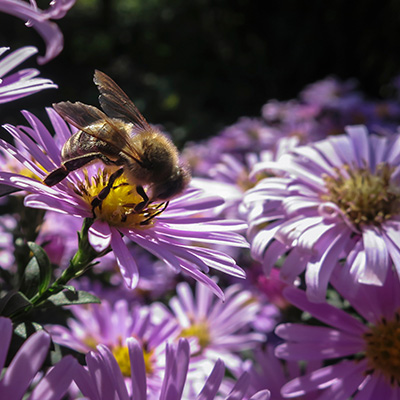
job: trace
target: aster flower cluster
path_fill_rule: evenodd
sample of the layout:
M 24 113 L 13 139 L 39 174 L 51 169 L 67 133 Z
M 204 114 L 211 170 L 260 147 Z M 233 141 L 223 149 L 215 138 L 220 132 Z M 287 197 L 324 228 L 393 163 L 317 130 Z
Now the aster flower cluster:
M 400 244 L 400 138 L 397 126 L 400 122 L 398 99 L 371 100 L 356 90 L 356 82 L 327 78 L 306 87 L 295 100 L 267 100 L 258 118 L 243 117 L 214 136 L 200 143 L 187 143 L 180 158 L 190 166 L 192 178 L 187 187 L 167 201 L 146 198 L 152 188 L 133 183 L 122 171 L 118 176 L 106 156 L 72 169 L 52 187 L 44 183 L 51 172 L 60 170 L 64 144 L 80 131 L 56 108 L 46 107 L 47 120 L 43 121 L 26 109 L 21 111 L 24 123 L 1 127 L 13 140 L 0 140 L 0 328 L 0 363 L 3 371 L 0 381 L 0 398 L 11 399 L 228 400 L 323 399 L 400 399 Z M 0 11 L 19 17 L 43 37 L 47 53 L 36 60 L 40 64 L 52 60 L 62 49 L 62 33 L 52 20 L 64 17 L 74 0 L 53 0 L 47 10 L 39 10 L 34 1 L 9 0 L 0 2 Z M 20 49 L 0 48 L 0 103 L 13 101 L 57 85 L 40 77 L 37 68 L 15 70 L 38 50 L 28 45 Z M 118 111 L 104 107 L 104 97 L 101 106 L 113 116 Z

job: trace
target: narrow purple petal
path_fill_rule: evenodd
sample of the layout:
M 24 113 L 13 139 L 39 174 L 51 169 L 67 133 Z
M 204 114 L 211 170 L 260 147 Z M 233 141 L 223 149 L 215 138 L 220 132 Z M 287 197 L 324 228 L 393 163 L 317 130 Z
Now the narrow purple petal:
M 292 398 L 300 396 L 303 396 L 309 392 L 319 389 L 325 389 L 336 382 L 341 381 L 341 378 L 350 374 L 355 370 L 359 370 L 361 365 L 364 369 L 366 365 L 362 362 L 358 364 L 352 361 L 344 361 L 334 365 L 322 368 L 307 375 L 294 379 L 286 384 L 282 387 L 281 394 L 286 398 Z M 359 385 L 361 380 L 357 381 Z
M 256 393 L 252 396 L 251 396 L 249 400 L 269 400 L 271 396 L 271 394 L 269 390 L 265 389 L 265 390 L 260 391 Z
M 111 246 L 113 250 L 118 264 L 122 275 L 124 279 L 126 284 L 130 289 L 134 289 L 137 285 L 139 278 L 139 274 L 137 265 L 135 259 L 129 251 L 120 234 L 116 229 L 112 228 Z
M 132 338 L 128 338 L 126 342 L 129 350 L 130 363 L 131 367 L 132 396 L 133 399 L 138 400 L 146 400 L 146 393 L 147 389 L 146 380 L 146 373 L 145 364 L 143 356 L 143 352 L 142 348 L 139 344 L 136 339 Z
M 250 383 L 250 377 L 249 373 L 245 372 L 239 377 L 232 390 L 226 398 L 225 400 L 238 400 L 243 399 L 246 393 Z
M 367 375 L 365 378 L 365 369 L 355 366 L 347 372 L 346 376 L 342 377 L 325 390 L 321 396 L 320 396 L 319 400 L 333 400 L 350 399 L 357 390 L 362 384 L 363 386 L 365 380 L 369 379 Z M 370 397 L 370 399 L 379 398 L 386 399 L 390 398 L 382 394 L 384 393 L 380 391 L 378 397 Z M 386 385 L 388 392 L 392 392 L 390 385 Z M 357 396 L 353 398 L 359 398 Z
M 10 364 L 0 384 L 0 398 L 10 398 L 8 394 L 13 393 L 15 399 L 22 398 L 42 364 L 48 352 L 50 344 L 50 337 L 45 331 L 38 331 L 28 338 L 21 347 Z
M 2 339 L 2 344 L 0 347 L 0 370 L 2 370 L 4 366 L 8 351 L 11 340 L 13 328 L 12 330 L 12 323 L 10 319 L 4 317 L 0 317 L 0 336 Z
M 386 243 L 380 231 L 379 231 L 374 227 L 371 227 L 363 229 L 363 240 L 366 257 L 366 266 L 365 273 L 360 278 L 360 283 L 376 285 L 382 286 L 385 280 L 387 272 L 391 265 Z
M 94 381 L 92 380 L 89 372 L 82 366 L 79 364 L 75 366 L 73 377 L 74 381 L 84 396 L 92 400 L 99 400 L 101 399 Z
M 214 400 L 220 386 L 225 373 L 225 367 L 223 362 L 219 358 L 214 366 L 213 370 L 207 379 L 200 393 L 197 397 L 197 400 Z
M 125 383 L 119 366 L 116 360 L 111 352 L 105 345 L 100 345 L 96 347 L 101 358 L 101 363 L 100 368 L 104 369 L 107 374 L 107 379 L 111 385 L 107 390 L 118 395 L 120 400 L 129 400 L 129 398 Z M 102 390 L 100 392 L 105 400 L 111 398 L 115 398 L 106 395 L 105 388 L 107 384 L 107 380 L 102 380 L 101 383 Z
M 331 236 L 325 239 L 330 241 L 328 246 L 320 259 L 313 262 L 309 262 L 306 271 L 307 295 L 310 300 L 316 302 L 323 302 L 325 299 L 327 288 L 333 270 L 337 261 L 340 257 L 348 239 L 347 235 L 343 235 L 340 230 L 336 237 Z M 337 232 L 337 228 L 332 230 Z
M 108 223 L 104 222 L 100 220 L 95 220 L 93 224 L 89 229 L 88 236 L 89 241 L 91 245 L 97 252 L 101 252 L 105 250 L 110 246 L 112 234 L 111 233 L 111 229 Z
M 350 138 L 356 155 L 357 163 L 357 167 L 364 167 L 364 165 L 370 165 L 370 156 L 368 136 L 368 132 L 365 126 L 359 125 L 355 125 L 353 126 L 347 126 L 346 131 Z M 372 170 L 375 168 L 372 166 Z
M 288 287 L 284 289 L 284 295 L 292 304 L 301 309 L 308 312 L 316 318 L 331 326 L 354 335 L 358 335 L 362 336 L 366 329 L 362 323 L 344 311 L 330 305 L 322 303 L 313 303 L 307 299 L 305 292 L 293 287 Z
M 61 361 L 56 364 L 52 370 L 48 373 L 44 377 L 35 388 L 28 400 L 58 400 L 63 398 L 71 384 L 77 363 L 76 359 L 69 355 L 66 355 Z
M 185 339 L 180 339 L 176 348 L 172 345 L 167 343 L 165 374 L 159 400 L 177 400 L 181 399 L 182 394 L 187 374 L 190 356 L 190 349 L 188 341 Z
M 0 11 L 13 15 L 25 21 L 29 21 L 31 26 L 42 36 L 46 44 L 46 52 L 45 57 L 38 57 L 38 63 L 43 64 L 55 57 L 60 53 L 63 47 L 63 36 L 57 25 L 47 20 L 37 11 L 27 3 L 19 0 L 2 0 L 0 3 Z
M 343 343 L 335 344 L 330 347 L 331 343 L 328 341 L 321 343 L 286 343 L 277 346 L 275 353 L 277 357 L 287 360 L 297 361 L 308 360 L 322 360 L 333 359 L 353 355 L 357 353 L 357 351 L 363 350 L 363 347 L 357 344 L 347 343 Z

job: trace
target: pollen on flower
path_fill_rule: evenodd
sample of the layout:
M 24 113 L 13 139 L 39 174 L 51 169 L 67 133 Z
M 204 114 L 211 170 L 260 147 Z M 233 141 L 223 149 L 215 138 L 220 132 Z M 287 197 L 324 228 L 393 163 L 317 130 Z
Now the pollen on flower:
M 244 170 L 238 175 L 237 180 L 237 182 L 236 182 L 239 188 L 244 192 L 245 192 L 253 188 L 261 180 L 270 176 L 265 172 L 260 172 L 251 178 L 249 176 L 249 171 L 245 170 Z
M 129 354 L 129 350 L 127 346 L 116 346 L 111 350 L 122 372 L 123 376 L 127 377 L 131 377 L 131 367 Z M 152 364 L 153 360 L 153 352 L 148 352 L 143 348 L 143 354 L 145 365 L 146 374 L 152 374 L 154 369 Z
M 367 168 L 353 168 L 348 165 L 344 166 L 343 170 L 335 169 L 336 176 L 324 176 L 327 192 L 321 196 L 322 200 L 332 202 L 338 205 L 339 207 L 354 225 L 358 227 L 369 224 L 378 225 L 391 218 L 400 212 L 400 188 L 391 182 L 391 176 L 393 172 L 393 168 L 386 164 L 379 164 L 374 172 Z
M 205 322 L 202 322 L 194 324 L 187 328 L 182 330 L 180 336 L 184 338 L 191 337 L 197 337 L 199 346 L 203 349 L 208 346 L 211 340 L 210 341 L 210 336 L 208 324 Z
M 118 227 L 145 228 L 154 224 L 154 217 L 160 214 L 165 210 L 167 203 L 149 203 L 143 208 L 139 205 L 144 203 L 144 199 L 137 191 L 136 187 L 128 182 L 123 174 L 116 179 L 110 191 L 104 200 L 101 201 L 100 205 L 93 209 L 95 217 L 109 224 L 109 225 Z M 96 175 L 89 177 L 87 170 L 84 169 L 85 179 L 74 188 L 75 192 L 83 198 L 89 205 L 107 185 L 112 172 L 107 169 L 103 169 L 99 168 Z
M 370 368 L 366 373 L 380 372 L 385 376 L 392 385 L 400 385 L 400 316 L 396 313 L 395 318 L 390 321 L 382 318 L 380 322 L 371 328 L 368 332 L 364 334 L 364 339 L 366 342 L 366 350 L 365 354 Z

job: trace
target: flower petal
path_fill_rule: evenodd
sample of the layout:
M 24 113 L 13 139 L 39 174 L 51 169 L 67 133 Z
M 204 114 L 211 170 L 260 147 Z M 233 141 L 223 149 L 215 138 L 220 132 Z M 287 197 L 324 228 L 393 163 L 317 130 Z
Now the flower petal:
M 132 255 L 129 251 L 120 234 L 116 229 L 112 228 L 111 233 L 111 246 L 113 250 L 122 275 L 128 288 L 133 289 L 137 286 L 139 278 L 139 274 L 137 265 L 135 260 Z

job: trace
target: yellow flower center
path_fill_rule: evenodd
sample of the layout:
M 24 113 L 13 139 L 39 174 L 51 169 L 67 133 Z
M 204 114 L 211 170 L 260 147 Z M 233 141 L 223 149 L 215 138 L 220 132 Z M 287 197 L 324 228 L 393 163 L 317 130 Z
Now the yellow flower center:
M 202 349 L 203 349 L 208 346 L 211 340 L 210 337 L 209 328 L 207 323 L 205 322 L 199 322 L 201 323 L 194 324 L 187 328 L 182 330 L 180 336 L 185 338 L 188 337 L 197 337 L 199 345 Z
M 91 336 L 89 335 L 83 339 L 83 343 L 89 347 L 95 350 L 97 345 L 99 344 L 97 340 Z
M 112 352 L 122 372 L 123 376 L 127 377 L 131 377 L 131 367 L 128 346 L 117 346 L 112 349 Z M 153 352 L 151 351 L 149 352 L 143 349 L 143 354 L 145 365 L 145 370 L 147 375 L 152 374 L 154 370 L 153 365 Z
M 354 169 L 347 165 L 344 166 L 344 171 L 336 170 L 336 177 L 324 176 L 325 185 L 329 192 L 321 196 L 321 200 L 333 202 L 337 204 L 355 226 L 359 227 L 366 224 L 371 224 L 378 225 L 400 212 L 400 188 L 391 183 L 390 179 L 394 169 L 386 164 L 379 164 L 374 174 L 367 168 L 360 168 Z
M 135 185 L 130 185 L 123 174 L 113 182 L 114 183 L 104 200 L 96 207 L 93 210 L 95 217 L 115 227 L 140 228 L 145 228 L 154 225 L 154 217 L 160 214 L 165 210 L 167 203 L 150 203 L 146 204 L 142 196 L 138 193 Z M 86 170 L 84 170 L 85 180 L 74 188 L 75 192 L 83 198 L 87 203 L 91 205 L 93 200 L 97 197 L 102 190 L 107 187 L 111 173 L 108 169 L 99 169 L 96 175 L 89 178 Z
M 246 169 L 241 172 L 237 178 L 237 184 L 240 189 L 244 192 L 253 188 L 257 183 L 263 179 L 272 176 L 264 172 L 260 172 L 255 175 L 256 176 L 251 179 L 249 177 L 249 171 Z
M 377 325 L 372 327 L 369 332 L 364 334 L 364 339 L 366 342 L 366 357 L 370 368 L 366 373 L 381 372 L 393 386 L 395 384 L 400 385 L 400 316 L 396 313 L 394 320 L 388 321 L 383 318 Z

